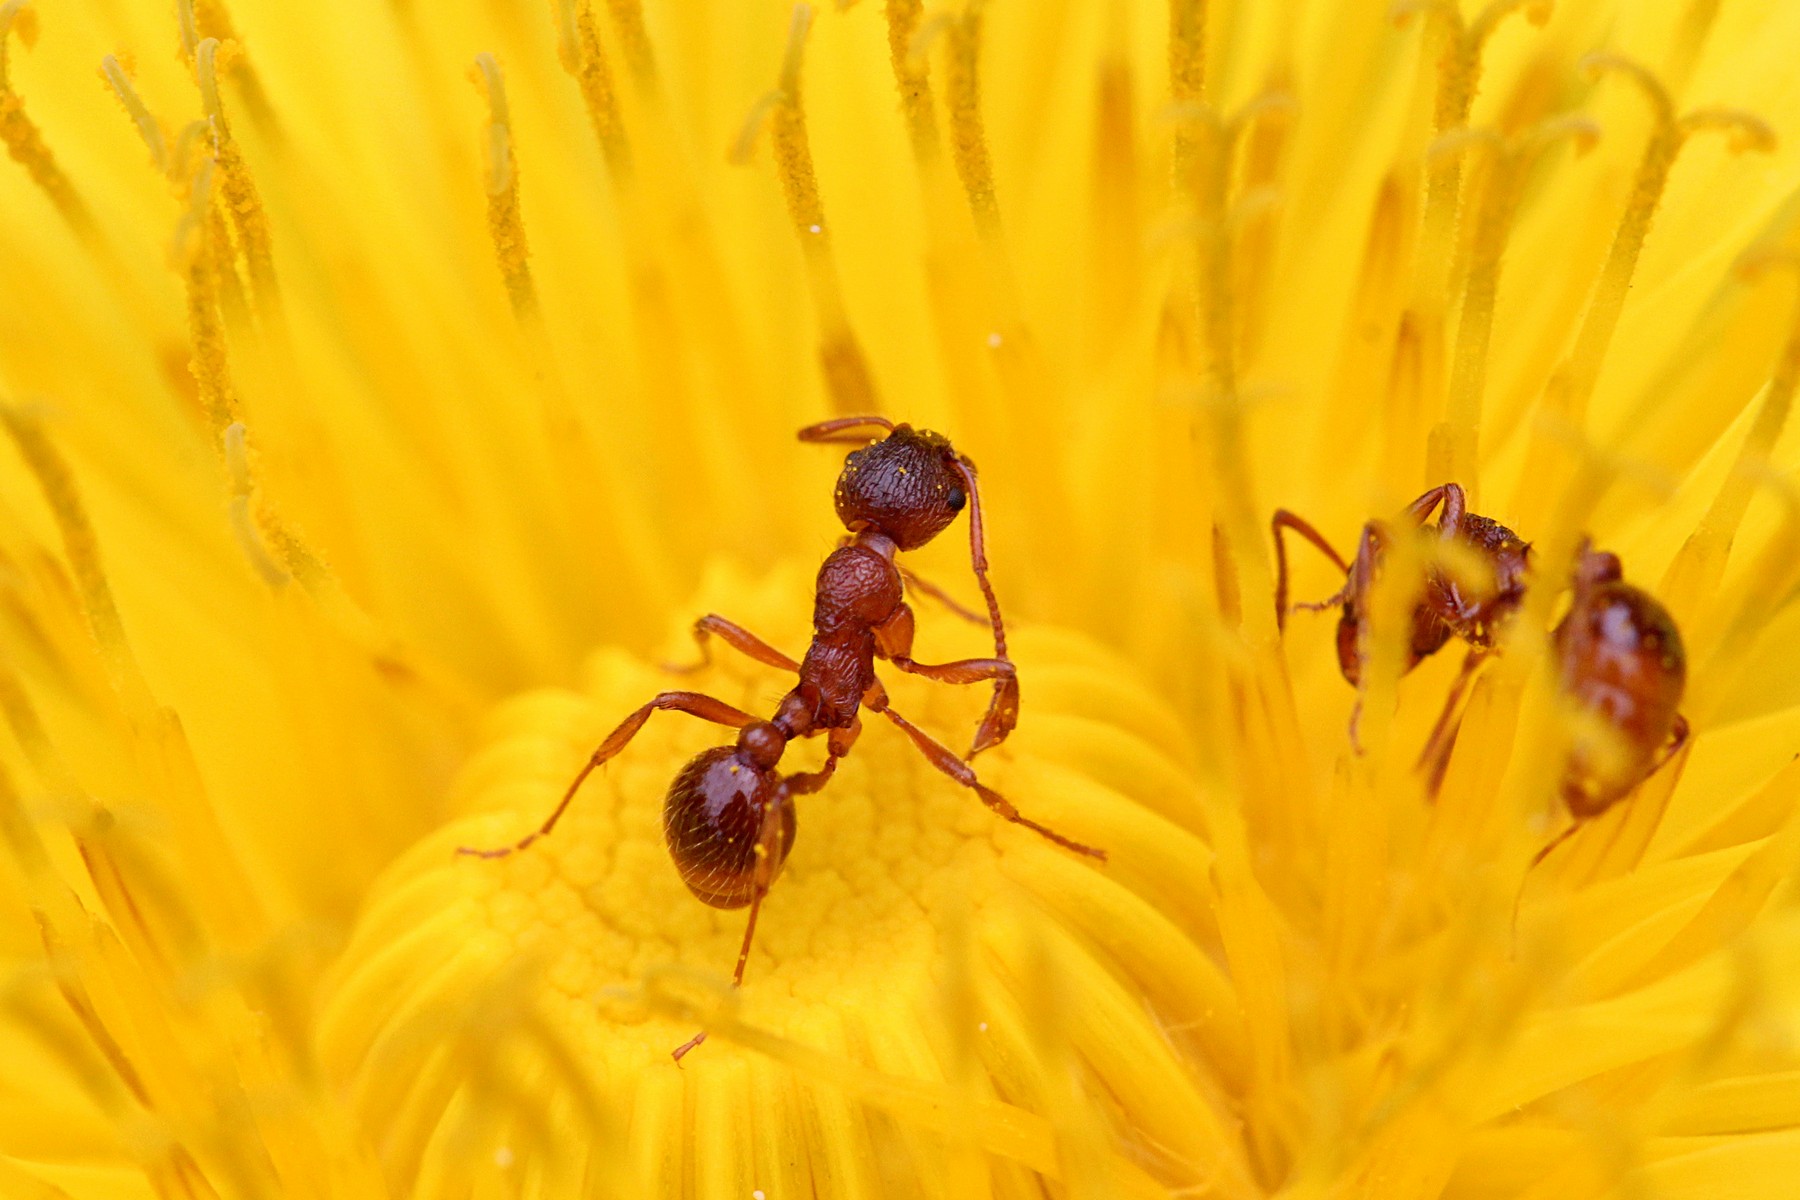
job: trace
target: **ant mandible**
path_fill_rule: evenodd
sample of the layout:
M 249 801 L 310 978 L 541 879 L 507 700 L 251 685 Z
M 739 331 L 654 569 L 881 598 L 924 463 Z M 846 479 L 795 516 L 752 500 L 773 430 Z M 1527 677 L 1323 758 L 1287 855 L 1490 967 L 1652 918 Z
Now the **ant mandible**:
M 1423 587 L 1413 607 L 1403 674 L 1443 647 L 1453 635 L 1471 647 L 1421 761 L 1433 757 L 1451 727 L 1452 716 L 1477 667 L 1493 650 L 1498 633 L 1522 602 L 1529 573 L 1531 546 L 1505 525 L 1467 510 L 1465 491 L 1456 483 L 1447 483 L 1430 489 L 1408 505 L 1403 514 L 1415 529 L 1433 532 L 1441 542 L 1454 543 L 1486 564 L 1488 578 L 1473 582 L 1434 563 L 1427 569 Z M 1354 563 L 1347 563 L 1314 526 L 1289 510 L 1277 509 L 1271 522 L 1278 567 L 1275 599 L 1278 627 L 1283 630 L 1288 612 L 1288 564 L 1283 531 L 1299 533 L 1345 573 L 1344 587 L 1323 602 L 1295 604 L 1296 609 L 1319 611 L 1342 605 L 1336 638 L 1339 664 L 1345 679 L 1360 692 L 1350 723 L 1353 744 L 1361 705 L 1361 672 L 1367 655 L 1366 636 L 1369 596 L 1390 534 L 1384 521 L 1369 521 L 1362 530 Z M 1434 528 L 1425 524 L 1441 504 L 1441 514 Z
M 716 636 L 753 660 L 799 677 L 768 721 L 710 696 L 689 691 L 664 691 L 632 713 L 599 744 L 541 827 L 511 846 L 488 850 L 461 848 L 458 853 L 496 859 L 524 849 L 551 832 L 589 774 L 620 753 L 655 711 L 676 711 L 739 730 L 736 744 L 704 750 L 680 770 L 668 789 L 662 816 L 666 845 L 687 888 L 705 904 L 724 909 L 750 907 L 732 986 L 741 985 L 762 900 L 784 865 L 797 833 L 793 797 L 818 792 L 861 735 L 860 709 L 879 713 L 899 727 L 933 766 L 977 795 L 996 814 L 1076 853 L 1105 861 L 1105 851 L 1083 845 L 1025 817 L 1005 798 L 983 784 L 965 760 L 1004 741 L 1019 719 L 1017 670 L 1006 654 L 1004 626 L 988 574 L 981 503 L 974 466 L 941 435 L 872 415 L 838 418 L 801 429 L 802 442 L 862 445 L 848 455 L 835 489 L 836 512 L 849 532 L 817 572 L 812 643 L 800 662 L 722 616 L 708 613 L 693 626 L 704 666 L 711 662 L 710 638 Z M 915 622 L 895 554 L 921 547 L 947 528 L 966 504 L 970 510 L 971 561 L 995 638 L 996 656 L 925 665 L 911 658 Z M 893 710 L 873 668 L 877 657 L 910 674 L 953 685 L 994 681 L 995 691 L 968 753 L 963 759 Z M 827 758 L 817 771 L 782 775 L 777 769 L 789 741 L 826 734 Z M 704 1030 L 672 1051 L 676 1062 L 706 1039 Z M 914 579 L 915 589 L 938 594 Z

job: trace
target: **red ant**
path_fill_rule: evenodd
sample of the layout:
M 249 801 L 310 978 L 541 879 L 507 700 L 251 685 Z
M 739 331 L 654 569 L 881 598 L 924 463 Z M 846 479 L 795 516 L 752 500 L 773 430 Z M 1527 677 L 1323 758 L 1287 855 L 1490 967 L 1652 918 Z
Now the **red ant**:
M 1432 531 L 1440 541 L 1455 543 L 1487 564 L 1489 578 L 1473 583 L 1434 564 L 1428 568 L 1421 593 L 1415 603 L 1403 674 L 1443 647 L 1455 635 L 1471 648 L 1425 754 L 1430 758 L 1450 728 L 1451 716 L 1476 669 L 1493 648 L 1498 632 L 1523 599 L 1529 568 L 1530 546 L 1513 531 L 1492 519 L 1467 511 L 1464 489 L 1453 482 L 1430 489 L 1403 510 L 1415 528 Z M 1276 510 L 1271 523 L 1278 565 L 1276 597 L 1278 628 L 1284 629 L 1288 611 L 1288 566 L 1283 531 L 1295 531 L 1326 555 L 1346 575 L 1342 589 L 1322 602 L 1297 604 L 1292 607 L 1315 612 L 1342 605 L 1337 634 L 1338 665 L 1347 681 L 1359 688 L 1365 657 L 1369 594 L 1390 534 L 1384 522 L 1371 521 L 1364 525 L 1354 563 L 1347 563 L 1313 525 L 1286 509 Z M 1360 695 L 1350 723 L 1353 744 L 1360 706 Z M 1442 512 L 1435 527 L 1424 524 L 1441 504 Z
M 826 559 L 817 574 L 812 643 L 798 662 L 717 613 L 700 618 L 693 629 L 704 666 L 711 662 L 710 637 L 717 636 L 755 661 L 799 676 L 770 719 L 762 721 L 716 698 L 689 691 L 662 692 L 627 717 L 595 750 L 540 828 L 509 847 L 458 852 L 495 859 L 521 850 L 550 833 L 588 775 L 619 753 L 656 710 L 674 710 L 739 730 L 735 745 L 706 749 L 682 768 L 669 787 L 663 811 L 664 836 L 677 869 L 691 893 L 708 905 L 728 909 L 749 906 L 748 920 L 733 976 L 733 987 L 741 985 L 762 900 L 784 865 L 797 831 L 792 797 L 824 788 L 861 733 L 860 709 L 882 714 L 900 728 L 936 769 L 973 791 L 998 815 L 1072 851 L 1105 861 L 1104 851 L 1075 842 L 1022 815 L 1007 799 L 982 784 L 968 763 L 892 709 L 873 667 L 879 657 L 904 672 L 952 685 L 994 681 L 995 691 L 966 759 L 1001 743 L 1017 724 L 1020 693 L 1015 666 L 1007 656 L 1002 615 L 988 578 L 981 504 L 974 465 L 940 435 L 874 416 L 855 416 L 810 425 L 798 433 L 802 442 L 861 444 L 847 458 L 835 490 L 836 512 L 850 533 Z M 914 626 L 895 552 L 920 548 L 946 528 L 969 505 L 972 568 L 986 602 L 996 656 L 925 665 L 911 658 Z M 781 775 L 776 769 L 790 740 L 826 734 L 827 758 L 818 771 Z M 704 1030 L 672 1052 L 677 1062 L 706 1038 Z M 915 589 L 942 596 L 915 580 Z
M 1551 634 L 1561 692 L 1576 711 L 1605 728 L 1604 746 L 1587 737 L 1577 737 L 1561 782 L 1561 797 L 1572 818 L 1571 826 L 1537 852 L 1527 869 L 1534 868 L 1586 822 L 1604 813 L 1672 759 L 1691 735 L 1688 721 L 1678 712 L 1685 686 L 1686 660 L 1681 636 L 1672 615 L 1649 592 L 1623 581 L 1622 564 L 1615 554 L 1595 550 L 1584 540 L 1576 560 L 1571 608 Z

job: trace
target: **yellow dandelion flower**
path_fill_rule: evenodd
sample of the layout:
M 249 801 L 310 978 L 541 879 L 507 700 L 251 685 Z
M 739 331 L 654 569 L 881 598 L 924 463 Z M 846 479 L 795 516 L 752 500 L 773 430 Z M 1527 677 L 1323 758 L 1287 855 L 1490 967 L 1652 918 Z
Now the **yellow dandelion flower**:
M 1787 420 L 1800 373 L 1800 9 L 1774 0 L 1401 0 L 1397 4 L 719 3 L 4 2 L 0 4 L 0 481 L 0 1196 L 491 1196 L 1768 1197 L 1800 1175 L 1800 820 L 1800 445 Z M 801 425 L 866 412 L 945 432 L 978 467 L 1004 647 L 983 620 L 963 522 L 908 556 L 921 662 L 1010 656 L 1024 701 L 1016 731 L 965 767 L 875 716 L 824 789 L 794 802 L 797 832 L 732 987 L 746 916 L 691 895 L 664 845 L 662 799 L 683 765 L 734 735 L 677 713 L 654 715 L 529 848 L 484 859 L 536 829 L 606 734 L 658 692 L 696 690 L 759 718 L 775 712 L 795 673 L 721 648 L 691 674 L 693 620 L 716 612 L 796 658 L 812 638 L 814 572 L 844 534 L 831 500 L 843 450 L 796 444 Z M 878 663 L 894 709 L 956 751 L 981 723 L 990 691 L 903 673 Z M 1407 502 L 1452 483 L 1490 537 L 1405 537 Z M 1096 862 L 1001 818 L 964 785 L 969 770 L 1031 820 L 1107 853 Z M 1345 569 L 1301 546 L 1278 568 L 1270 522 L 1278 509 Z M 822 770 L 823 738 L 791 747 L 782 771 Z M 1454 509 L 1414 507 L 1420 524 L 1454 535 Z

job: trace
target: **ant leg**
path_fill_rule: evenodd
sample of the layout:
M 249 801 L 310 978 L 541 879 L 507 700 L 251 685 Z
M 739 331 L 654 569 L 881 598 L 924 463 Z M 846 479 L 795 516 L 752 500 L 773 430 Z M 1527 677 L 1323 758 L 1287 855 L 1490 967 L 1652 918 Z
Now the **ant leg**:
M 1076 842 L 1022 815 L 1011 802 L 979 782 L 975 772 L 949 750 L 890 708 L 884 706 L 878 710 L 906 733 L 916 746 L 934 766 L 957 782 L 975 791 L 983 803 L 1005 820 L 1028 828 L 1054 843 L 1079 854 L 1106 861 L 1106 851 Z
M 664 669 L 675 674 L 693 674 L 711 665 L 712 661 L 711 636 L 717 635 L 729 645 L 757 662 L 787 672 L 799 671 L 799 662 L 763 641 L 755 635 L 717 614 L 709 614 L 698 619 L 693 628 L 693 635 L 701 653 L 701 662 L 692 665 L 664 664 Z
M 1459 484 L 1448 483 L 1429 490 L 1410 503 L 1404 511 L 1417 525 L 1423 525 L 1441 501 L 1443 505 L 1443 514 L 1438 527 L 1448 534 L 1456 533 L 1466 509 L 1465 493 Z
M 540 828 L 511 846 L 485 850 L 459 846 L 457 854 L 485 858 L 500 858 L 525 849 L 538 839 L 550 833 L 587 777 L 621 751 L 656 711 L 679 711 L 717 724 L 740 729 L 754 722 L 758 719 L 716 698 L 693 692 L 663 692 L 636 710 L 615 728 L 595 750 L 568 787 L 558 804 Z
M 1275 544 L 1277 564 L 1276 609 L 1278 630 L 1284 630 L 1288 610 L 1288 563 L 1283 535 L 1284 530 L 1291 530 L 1304 538 L 1331 560 L 1346 576 L 1346 589 L 1351 567 L 1312 524 L 1288 510 L 1278 508 L 1272 516 L 1271 530 Z M 1294 606 L 1310 610 L 1327 608 L 1342 602 L 1343 591 L 1318 605 L 1306 604 Z
M 931 598 L 961 618 L 975 624 L 986 624 L 988 619 L 962 605 L 942 589 L 920 577 L 903 566 L 898 569 L 908 590 Z
M 894 423 L 885 417 L 871 414 L 836 418 L 803 427 L 798 433 L 798 439 L 803 442 L 814 443 L 865 443 L 877 440 L 894 429 Z M 871 427 L 881 430 L 880 434 L 866 432 Z
M 1682 749 L 1690 737 L 1691 729 L 1686 717 L 1678 713 L 1675 718 L 1669 743 L 1665 748 L 1646 776 L 1653 775 L 1669 763 Z
M 1518 919 L 1523 895 L 1530 873 L 1556 849 L 1581 829 L 1583 823 L 1577 819 L 1568 828 L 1545 844 L 1533 857 L 1527 867 L 1516 895 L 1512 916 L 1512 935 L 1516 943 Z
M 979 727 L 970 751 L 963 757 L 967 760 L 1001 743 L 1015 728 L 1019 713 L 1019 688 L 1015 665 L 1008 660 L 991 658 L 959 660 L 941 664 L 921 664 L 905 656 L 895 656 L 889 660 L 901 671 L 948 684 L 966 684 L 994 680 L 996 684 L 994 700 Z
M 973 462 L 960 454 L 955 461 L 956 470 L 963 480 L 968 499 L 971 565 L 984 599 L 994 637 L 995 659 L 1009 661 L 1002 613 L 988 575 L 982 500 L 976 471 Z M 1017 721 L 1019 703 L 1018 684 L 1015 676 L 997 676 L 994 692 L 969 757 L 1003 739 Z
M 755 846 L 756 867 L 752 883 L 752 893 L 745 931 L 733 974 L 732 987 L 736 989 L 741 987 L 762 902 L 772 884 L 776 869 L 775 847 L 780 835 L 780 817 L 792 788 L 790 779 L 788 784 L 777 791 L 775 798 L 764 810 Z M 684 1056 L 704 1042 L 708 1034 L 704 1029 L 672 1051 L 672 1057 L 678 1065 Z M 813 773 L 828 778 L 835 764 L 834 757 L 821 772 Z
M 1462 717 L 1459 707 L 1479 667 L 1487 656 L 1483 651 L 1472 649 L 1465 657 L 1461 670 L 1447 698 L 1443 709 L 1417 761 L 1415 769 L 1427 772 L 1427 799 L 1434 802 L 1445 775 Z
M 861 723 L 860 717 L 853 719 L 852 726 L 842 729 L 833 729 L 829 732 L 827 759 L 818 771 L 792 774 L 783 783 L 784 792 L 789 796 L 817 793 L 826 785 L 834 775 L 839 760 L 847 755 L 861 732 Z

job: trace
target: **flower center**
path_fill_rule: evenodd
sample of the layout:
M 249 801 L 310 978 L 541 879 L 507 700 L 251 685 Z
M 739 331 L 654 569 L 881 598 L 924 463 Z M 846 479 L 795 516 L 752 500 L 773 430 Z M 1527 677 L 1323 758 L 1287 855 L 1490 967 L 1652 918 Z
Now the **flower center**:
M 684 675 L 609 648 L 590 659 L 579 691 L 539 690 L 502 702 L 454 791 L 459 817 L 413 849 L 379 887 L 337 969 L 320 1045 L 329 1070 L 354 1082 L 377 1126 L 433 1120 L 507 1056 L 499 1048 L 524 1028 L 558 1047 L 548 1060 L 624 1106 L 678 1093 L 767 1106 L 734 1090 L 771 1050 L 737 1046 L 743 1029 L 844 1069 L 891 1098 L 948 1080 L 1028 1109 L 1055 1075 L 1046 1064 L 1083 1061 L 1156 1149 L 1187 1162 L 1242 1162 L 1217 1090 L 1237 1086 L 1242 1034 L 1209 953 L 1177 930 L 1211 923 L 1190 909 L 1193 875 L 1211 855 L 1191 828 L 1193 778 L 1169 756 L 1183 752 L 1175 718 L 1103 651 L 1075 635 L 1024 626 L 1014 640 L 1025 714 L 1010 740 L 974 762 L 980 777 L 1033 819 L 1112 855 L 1101 865 L 1004 821 L 924 758 L 901 731 L 873 717 L 827 788 L 797 799 L 797 842 L 762 908 L 740 995 L 728 995 L 748 911 L 711 908 L 687 892 L 665 846 L 661 814 L 670 779 L 696 755 L 736 734 L 680 713 L 657 712 L 615 759 L 591 775 L 551 834 L 502 859 L 457 857 L 456 847 L 504 847 L 539 826 L 597 743 L 661 690 L 700 690 L 754 714 L 768 714 L 794 681 L 716 644 L 712 666 Z M 794 655 L 808 636 L 810 572 L 797 563 L 758 583 L 715 569 L 693 611 L 718 611 Z M 989 696 L 987 687 L 951 687 L 883 670 L 894 709 L 957 751 L 968 745 Z M 991 652 L 991 633 L 922 599 L 917 648 L 933 662 Z M 1142 1070 L 1145 1053 L 1175 1038 L 1221 1078 Z M 669 1052 L 697 1031 L 693 1013 L 657 999 L 673 989 L 693 1010 L 730 1020 L 675 1071 Z M 788 747 L 784 773 L 817 768 L 824 746 L 804 741 Z M 369 1090 L 375 1078 L 416 1079 L 409 1103 Z M 699 655 L 677 633 L 670 653 L 691 662 Z M 829 1091 L 842 1083 L 816 1070 L 807 1087 Z M 797 1123 L 819 1101 L 789 1097 Z M 939 1121 L 944 1137 L 983 1139 Z

